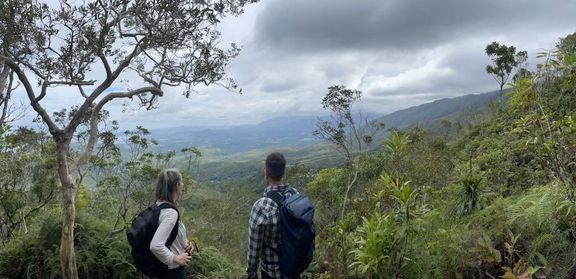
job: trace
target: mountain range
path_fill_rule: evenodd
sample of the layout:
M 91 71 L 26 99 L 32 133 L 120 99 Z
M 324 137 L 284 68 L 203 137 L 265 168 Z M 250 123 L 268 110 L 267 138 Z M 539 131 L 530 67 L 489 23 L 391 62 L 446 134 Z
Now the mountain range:
M 239 153 L 243 153 L 255 150 L 266 150 L 278 148 L 301 148 L 321 142 L 311 134 L 316 128 L 319 117 L 315 116 L 283 116 L 265 121 L 255 125 L 247 125 L 228 127 L 179 127 L 151 130 L 152 137 L 159 142 L 161 151 L 172 150 L 179 151 L 184 148 L 193 146 L 199 148 L 208 157 L 227 157 Z M 474 114 L 484 109 L 487 103 L 497 99 L 500 91 L 487 92 L 489 93 L 467 95 L 453 98 L 446 98 L 401 110 L 383 116 L 373 115 L 369 118 L 385 123 L 386 129 L 394 128 L 402 129 L 417 125 L 427 128 L 439 127 L 439 119 L 458 119 L 467 114 Z
M 312 132 L 315 128 L 317 117 L 309 116 L 293 116 L 291 117 L 281 117 L 268 120 L 255 125 L 247 125 L 228 127 L 181 127 L 151 130 L 152 137 L 160 143 L 161 149 L 178 151 L 186 147 L 194 146 L 206 153 L 213 155 L 225 155 L 257 149 L 278 147 L 287 145 L 292 146 L 302 146 L 317 142 L 319 141 L 312 136 Z

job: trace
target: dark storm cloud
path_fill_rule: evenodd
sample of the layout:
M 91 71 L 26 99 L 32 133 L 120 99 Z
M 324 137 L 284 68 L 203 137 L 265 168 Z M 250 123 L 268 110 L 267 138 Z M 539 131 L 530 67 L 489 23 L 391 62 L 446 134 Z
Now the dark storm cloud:
M 173 122 L 212 124 L 251 124 L 278 116 L 303 115 L 318 115 L 325 112 L 322 108 L 321 101 L 329 86 L 338 84 L 363 91 L 363 97 L 360 105 L 365 112 L 383 114 L 442 98 L 497 90 L 499 85 L 485 72 L 485 67 L 490 61 L 484 52 L 485 46 L 493 40 L 527 50 L 532 58 L 542 48 L 551 49 L 559 38 L 575 31 L 576 0 L 525 1 L 515 0 L 378 0 L 266 0 L 259 3 L 258 10 L 237 22 L 232 18 L 225 34 L 231 34 L 243 47 L 241 54 L 232 61 L 229 73 L 243 89 L 243 95 L 228 94 L 217 88 L 208 89 L 200 95 L 193 97 L 191 105 L 183 105 L 181 98 L 163 98 L 162 102 L 166 105 L 165 114 L 151 114 L 147 121 L 157 121 L 160 126 L 168 119 Z M 177 104 L 183 113 L 175 116 L 171 103 Z M 144 115 L 138 113 L 133 117 L 142 122 Z
M 528 28 L 534 30 L 534 36 L 538 36 L 539 32 L 557 26 L 575 26 L 576 1 L 572 0 L 531 1 L 525 0 L 442 0 L 438 1 L 424 0 L 360 0 L 356 1 L 344 0 L 275 0 L 269 2 L 257 21 L 255 38 L 259 46 L 298 52 L 305 50 L 356 49 L 403 49 L 408 50 L 430 48 L 451 40 L 487 33 L 505 33 L 511 28 Z

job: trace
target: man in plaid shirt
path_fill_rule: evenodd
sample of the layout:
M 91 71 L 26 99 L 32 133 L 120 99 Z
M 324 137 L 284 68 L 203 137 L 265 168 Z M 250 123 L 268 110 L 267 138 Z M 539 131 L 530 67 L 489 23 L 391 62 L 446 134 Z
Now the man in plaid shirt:
M 278 191 L 287 197 L 293 194 L 295 190 L 282 184 L 282 178 L 284 174 L 286 162 L 283 155 L 279 153 L 271 153 L 266 159 L 264 173 L 265 174 L 266 186 L 263 197 L 257 200 L 254 204 L 251 211 L 249 225 L 249 234 L 247 260 L 247 273 L 249 279 L 257 278 L 259 264 L 262 278 L 298 279 L 300 276 L 290 277 L 282 274 L 279 269 L 279 264 L 278 249 L 280 238 L 278 228 L 278 221 L 279 209 L 277 204 L 271 199 L 265 196 L 269 191 Z

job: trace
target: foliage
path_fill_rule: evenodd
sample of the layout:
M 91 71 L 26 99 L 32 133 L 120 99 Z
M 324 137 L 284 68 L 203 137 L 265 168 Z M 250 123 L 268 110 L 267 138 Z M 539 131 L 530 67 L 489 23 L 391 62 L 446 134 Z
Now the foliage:
M 513 46 L 507 46 L 497 42 L 493 42 L 485 47 L 485 51 L 492 61 L 492 65 L 486 65 L 486 72 L 492 76 L 497 81 L 500 86 L 500 96 L 503 93 L 502 88 L 506 83 L 513 69 L 526 61 L 528 56 L 526 51 L 522 51 L 516 52 L 516 48 Z M 529 74 L 521 72 L 525 76 Z
M 507 279 L 530 279 L 537 271 L 538 273 L 539 268 L 531 267 L 526 267 L 522 261 L 519 261 L 519 262 L 515 264 L 513 268 L 507 267 L 502 267 L 505 272 L 505 274 L 501 276 L 500 277 L 500 278 Z
M 83 278 L 141 278 L 140 273 L 133 264 L 129 247 L 124 234 L 110 234 L 111 224 L 87 214 L 79 214 L 77 221 L 77 234 L 75 234 L 75 241 L 77 245 L 78 269 L 79 276 Z M 47 212 L 44 218 L 35 220 L 40 223 L 40 227 L 29 233 L 16 238 L 0 251 L 0 277 L 15 278 L 61 278 L 58 255 L 59 238 L 61 226 L 58 209 Z M 201 247 L 200 252 L 194 254 L 191 263 L 187 268 L 187 273 L 194 278 L 231 278 L 240 273 L 239 268 L 231 263 L 213 247 Z
M 296 187 L 300 191 L 307 191 L 307 186 L 310 182 L 314 180 L 318 173 L 317 170 L 309 167 L 303 163 L 297 162 L 292 165 L 287 167 L 286 173 L 283 181 L 287 184 Z
M 402 245 L 402 240 L 398 232 L 398 229 L 395 224 L 393 215 L 380 215 L 376 214 L 367 219 L 363 217 L 363 223 L 357 230 L 355 238 L 355 244 L 358 248 L 352 250 L 351 253 L 355 259 L 354 263 L 349 267 L 358 269 L 360 273 L 368 278 L 383 278 L 388 274 L 395 274 L 397 270 L 402 268 L 401 256 L 398 252 L 397 246 Z
M 333 208 L 339 208 L 342 202 L 340 198 L 343 193 L 344 193 L 346 185 L 344 185 L 345 175 L 341 169 L 327 168 L 320 171 L 320 172 L 313 181 L 308 184 L 308 192 L 310 196 L 315 202 L 315 219 L 316 225 L 321 227 L 334 222 L 337 220 L 339 213 Z
M 460 207 L 458 210 L 461 214 L 467 214 L 471 213 L 475 211 L 479 204 L 479 200 L 481 193 L 481 177 L 474 176 L 468 175 L 463 178 L 461 182 L 462 192 L 461 196 Z
M 328 87 L 328 92 L 322 100 L 322 106 L 331 113 L 331 120 L 319 120 L 317 124 L 317 128 L 313 133 L 314 136 L 329 143 L 331 147 L 342 155 L 345 161 L 345 168 L 347 172 L 346 183 L 346 190 L 344 194 L 340 216 L 343 217 L 346 212 L 346 207 L 348 203 L 350 192 L 357 182 L 358 176 L 357 157 L 365 155 L 373 141 L 373 137 L 378 130 L 383 129 L 384 124 L 374 121 L 370 121 L 360 114 L 356 117 L 353 113 L 353 106 L 356 101 L 360 100 L 362 91 L 349 89 L 343 86 L 336 85 Z
M 54 157 L 54 145 L 44 134 L 25 127 L 21 127 L 13 131 L 0 131 L 0 213 L 0 240 L 5 241 L 10 239 L 16 231 L 26 232 L 28 219 L 40 213 L 42 208 L 56 199 L 56 161 Z
M 37 278 L 41 276 L 45 278 L 61 278 L 58 255 L 61 224 L 58 210 L 50 210 L 41 220 L 37 220 L 41 225 L 38 229 L 17 238 L 0 251 L 0 275 L 12 278 Z M 100 220 L 90 216 L 79 216 L 77 223 L 78 230 L 74 240 L 77 244 L 78 270 L 79 276 L 86 278 L 136 278 L 138 273 L 131 262 L 129 246 L 123 235 L 115 236 L 109 236 L 110 225 Z
M 197 162 L 200 157 L 202 157 L 202 153 L 198 148 L 194 147 L 188 147 L 181 149 L 181 152 L 186 154 L 186 155 L 188 162 L 187 169 L 188 173 L 191 173 L 191 170 L 193 161 L 196 162 Z
M 357 193 L 351 195 L 351 213 L 361 217 L 363 222 L 336 223 L 323 228 L 321 253 L 324 259 L 341 259 L 331 268 L 318 270 L 319 278 L 338 278 L 340 274 L 350 278 L 527 278 L 533 277 L 568 278 L 574 277 L 573 258 L 575 233 L 574 148 L 574 85 L 572 60 L 570 52 L 573 35 L 560 41 L 564 48 L 541 55 L 546 60 L 536 71 L 517 75 L 512 89 L 508 94 L 508 106 L 492 105 L 492 115 L 481 122 L 474 122 L 457 137 L 436 138 L 417 129 L 392 132 L 377 152 L 359 160 Z M 499 77 L 504 78 L 526 58 L 525 53 L 512 51 L 507 47 L 509 63 L 503 65 Z M 343 271 L 340 266 L 345 248 L 353 258 L 349 270 Z M 335 173 L 327 177 L 322 169 L 310 186 L 322 181 L 326 186 Z M 351 244 L 337 232 L 349 231 L 354 240 Z M 326 194 L 314 197 L 321 200 Z
M 192 278 L 198 279 L 217 278 L 225 279 L 226 278 L 240 278 L 239 274 L 242 274 L 242 269 L 232 263 L 213 247 L 200 248 L 202 249 L 197 253 L 193 254 L 190 264 L 186 267 L 187 273 Z
M 248 237 L 248 233 L 247 226 L 249 217 L 248 215 L 253 203 L 258 199 L 258 195 L 246 191 L 246 188 L 235 185 L 229 184 L 225 192 L 215 191 L 215 190 L 200 186 L 193 190 L 181 203 L 185 209 L 183 213 L 183 220 L 187 227 L 189 238 L 197 238 L 203 243 L 207 243 L 214 247 L 229 259 L 228 261 L 238 265 L 245 262 L 246 258 L 246 244 Z
M 334 224 L 323 229 L 321 228 L 317 229 L 318 233 L 316 239 L 316 246 L 323 248 L 315 250 L 315 260 L 314 264 L 318 273 L 322 273 L 333 278 L 345 277 L 352 278 L 359 278 L 355 270 L 348 268 L 354 259 L 350 257 L 350 252 L 354 245 L 353 231 L 358 226 L 358 222 L 353 215 L 348 214 L 344 218 L 340 219 Z
M 239 48 L 233 44 L 227 49 L 220 46 L 220 34 L 215 27 L 224 16 L 241 14 L 248 0 L 218 1 L 111 1 L 95 1 L 83 2 L 62 0 L 60 5 L 52 6 L 34 1 L 3 1 L 0 7 L 3 14 L 0 25 L 2 29 L 11 28 L 15 21 L 19 23 L 15 33 L 9 32 L 8 40 L 2 40 L 2 50 L 0 58 L 3 68 L 9 67 L 22 85 L 31 106 L 35 111 L 55 142 L 58 172 L 62 193 L 63 222 L 60 255 L 63 278 L 78 278 L 74 248 L 74 228 L 76 190 L 81 183 L 77 170 L 83 167 L 90 159 L 97 141 L 104 107 L 111 101 L 117 99 L 137 99 L 137 104 L 148 109 L 157 107 L 157 98 L 162 96 L 166 87 L 182 87 L 182 95 L 189 97 L 195 86 L 217 84 L 229 89 L 237 89 L 237 84 L 224 76 L 229 61 L 239 53 Z M 64 86 L 74 88 L 78 103 L 69 108 L 64 108 L 52 115 L 47 112 L 45 96 Z M 89 126 L 88 139 L 81 147 L 78 153 L 71 152 L 70 146 L 73 138 L 81 136 L 82 132 L 78 128 L 82 125 Z M 125 80 L 129 72 L 136 74 L 141 82 L 136 88 Z M 100 80 L 88 80 L 95 67 L 103 69 L 105 74 L 99 76 Z M 39 88 L 32 87 L 31 80 L 37 80 Z M 0 78 L 0 84 L 4 84 L 6 79 Z M 117 88 L 119 82 L 125 83 Z
M 115 214 L 114 230 L 123 230 L 130 221 L 139 211 L 148 206 L 154 201 L 155 180 L 161 169 L 173 167 L 173 159 L 175 155 L 173 152 L 154 152 L 152 148 L 158 144 L 155 139 L 150 138 L 150 133 L 146 128 L 139 126 L 134 130 L 128 130 L 124 132 L 124 137 L 118 141 L 113 134 L 103 140 L 99 148 L 99 153 L 91 158 L 86 170 L 88 180 L 93 182 L 96 189 L 91 206 L 106 216 Z M 182 172 L 186 188 L 192 188 L 194 184 L 187 172 Z
M 300 161 L 287 169 L 286 182 L 297 186 L 314 201 L 317 233 L 315 259 L 305 278 L 576 278 L 576 175 L 576 114 L 574 33 L 560 40 L 557 49 L 539 55 L 543 61 L 531 75 L 519 75 L 508 92 L 506 105 L 493 104 L 485 118 L 459 123 L 458 134 L 450 131 L 434 133 L 419 127 L 388 131 L 389 137 L 375 149 L 360 153 L 356 147 L 350 149 L 350 159 L 319 170 Z M 119 141 L 112 130 L 99 133 L 100 142 L 86 167 L 79 169 L 80 182 L 75 202 L 77 208 L 75 241 L 79 276 L 94 278 L 132 278 L 140 276 L 131 264 L 127 243 L 121 232 L 130 216 L 149 201 L 158 169 L 169 167 L 190 168 L 200 149 L 186 148 L 178 161 L 176 152 L 154 152 L 155 143 L 145 128 L 139 127 L 134 131 L 127 131 Z M 55 144 L 43 134 L 28 129 L 0 132 L 0 202 L 2 242 L 0 249 L 0 277 L 21 278 L 62 278 L 59 264 L 60 210 L 53 204 L 56 174 Z M 208 244 L 195 255 L 186 270 L 191 278 L 240 278 L 245 258 L 246 228 L 250 206 L 262 191 L 261 162 L 253 160 L 243 164 L 210 162 L 210 166 L 221 171 L 222 180 L 204 184 L 195 182 L 188 172 L 183 172 L 187 187 L 180 202 L 183 222 L 187 225 L 189 238 Z M 360 96 L 360 92 L 336 86 L 331 88 L 324 105 L 353 121 L 350 108 Z M 334 122 L 332 135 L 340 137 L 347 126 Z M 64 121 L 71 111 L 61 111 L 56 114 Z M 452 125 L 446 121 L 441 125 L 451 129 Z M 344 214 L 341 210 L 347 202 L 348 206 Z
M 435 189 L 443 187 L 450 181 L 450 175 L 454 167 L 454 152 L 444 139 L 425 130 L 419 127 L 417 127 L 403 131 L 392 131 L 389 138 L 384 143 L 385 148 L 384 151 L 389 158 L 383 167 L 392 175 L 398 177 L 404 177 L 412 182 L 419 187 L 424 188 L 429 187 Z M 403 140 L 401 150 L 390 149 L 390 145 Z

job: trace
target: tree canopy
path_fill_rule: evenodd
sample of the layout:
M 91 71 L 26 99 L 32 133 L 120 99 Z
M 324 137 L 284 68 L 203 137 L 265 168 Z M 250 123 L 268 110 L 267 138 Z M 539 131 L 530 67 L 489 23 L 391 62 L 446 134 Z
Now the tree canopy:
M 492 76 L 498 83 L 500 87 L 500 94 L 502 95 L 504 85 L 506 84 L 513 69 L 527 61 L 528 56 L 526 51 L 520 51 L 516 52 L 516 48 L 513 46 L 507 46 L 497 42 L 493 42 L 485 47 L 485 51 L 492 61 L 492 65 L 486 65 L 486 72 Z

